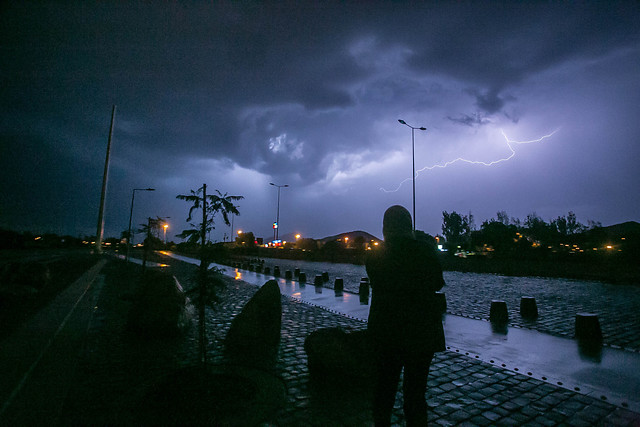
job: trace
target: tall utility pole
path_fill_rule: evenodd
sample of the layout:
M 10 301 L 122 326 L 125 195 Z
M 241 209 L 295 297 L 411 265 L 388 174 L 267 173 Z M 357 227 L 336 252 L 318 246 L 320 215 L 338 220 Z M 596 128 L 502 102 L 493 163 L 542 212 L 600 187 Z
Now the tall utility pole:
M 269 184 L 278 188 L 277 205 L 277 212 L 276 221 L 274 224 L 274 244 L 278 239 L 279 231 L 278 233 L 279 227 L 279 214 L 280 198 L 280 194 L 281 188 L 285 188 L 289 186 L 288 184 L 281 185 L 273 184 L 275 183 L 271 183 Z
M 398 122 L 402 124 L 411 128 L 412 140 L 412 173 L 413 195 L 413 210 L 412 214 L 413 218 L 413 230 L 416 231 L 416 223 L 415 200 L 415 180 L 416 176 L 415 167 L 415 149 L 414 134 L 414 130 L 418 129 L 424 131 L 427 129 L 424 127 L 414 127 L 408 124 L 403 120 L 399 119 Z
M 103 235 L 104 221 L 104 213 L 106 193 L 107 189 L 110 154 L 112 138 L 115 117 L 116 107 L 114 104 L 112 110 L 111 122 L 108 140 L 104 170 L 103 177 L 102 187 L 98 220 L 96 238 L 96 250 L 98 254 L 102 253 L 102 247 L 101 247 Z

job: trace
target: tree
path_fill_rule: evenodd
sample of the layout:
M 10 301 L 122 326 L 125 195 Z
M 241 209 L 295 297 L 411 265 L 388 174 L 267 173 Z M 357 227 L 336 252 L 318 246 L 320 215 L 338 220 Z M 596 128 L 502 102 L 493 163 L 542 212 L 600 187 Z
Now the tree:
M 563 238 L 572 235 L 580 233 L 586 230 L 586 227 L 578 221 L 577 221 L 575 213 L 570 210 L 567 216 L 560 216 L 551 222 L 551 224 Z
M 200 225 L 200 238 L 201 242 L 200 253 L 200 265 L 196 277 L 198 295 L 195 298 L 199 316 L 199 345 L 200 361 L 202 366 L 206 366 L 207 361 L 206 348 L 205 305 L 212 305 L 218 301 L 216 289 L 223 286 L 220 269 L 208 269 L 211 262 L 211 252 L 206 250 L 206 240 L 207 232 L 213 228 L 215 213 L 221 212 L 226 225 L 230 225 L 229 214 L 239 215 L 239 211 L 232 201 L 243 199 L 243 196 L 229 196 L 227 193 L 223 194 L 216 189 L 217 195 L 207 195 L 207 187 L 205 183 L 201 188 L 186 195 L 178 195 L 177 198 L 192 203 L 187 220 L 191 222 L 194 211 L 200 209 L 202 213 L 202 221 Z M 194 236 L 193 230 L 188 230 L 189 236 Z
M 296 244 L 297 248 L 304 250 L 311 251 L 316 251 L 318 248 L 316 240 L 315 240 L 311 238 L 302 238 L 298 240 Z
M 567 223 L 567 234 L 576 234 L 584 231 L 585 230 L 585 226 L 579 222 L 577 221 L 575 213 L 571 211 L 569 211 L 566 221 Z
M 143 261 L 142 266 L 143 271 L 145 270 L 149 252 L 152 248 L 161 247 L 162 241 L 158 237 L 154 236 L 154 229 L 156 232 L 156 234 L 165 220 L 159 217 L 153 218 L 149 217 L 146 224 L 140 224 L 141 228 L 137 231 L 140 233 L 144 233 L 145 237 L 144 242 Z
M 215 228 L 214 223 L 215 215 L 219 213 L 223 216 L 224 223 L 230 226 L 229 215 L 239 215 L 239 211 L 233 203 L 235 201 L 244 199 L 244 196 L 232 196 L 227 193 L 222 194 L 218 189 L 214 191 L 218 194 L 210 195 L 206 195 L 206 184 L 202 184 L 204 186 L 195 191 L 190 189 L 190 194 L 186 195 L 179 195 L 175 197 L 192 203 L 188 216 L 187 223 L 192 220 L 194 211 L 201 209 L 203 205 L 206 205 L 206 214 L 202 222 L 198 225 L 191 223 L 192 228 L 183 231 L 176 236 L 185 239 L 189 242 L 196 242 L 201 238 L 206 239 L 206 236 Z M 202 194 L 207 197 L 205 202 L 204 200 Z M 205 243 L 203 239 L 203 248 Z
M 515 226 L 506 224 L 498 219 L 491 219 L 491 220 L 483 222 L 481 226 L 481 239 L 482 243 L 492 247 L 497 252 L 503 252 L 507 251 L 513 247 L 516 234 L 516 230 Z
M 245 247 L 255 247 L 256 243 L 256 239 L 253 232 L 243 232 L 236 237 L 236 244 L 241 245 Z
M 454 250 L 461 246 L 465 245 L 469 238 L 470 234 L 470 221 L 468 216 L 461 215 L 454 211 L 450 213 L 443 211 L 443 217 L 442 230 L 443 234 L 446 239 L 446 245 L 449 250 Z
M 496 215 L 496 220 L 506 226 L 508 226 L 510 223 L 509 217 L 506 211 L 498 211 Z
M 528 215 L 524 223 L 528 233 L 529 237 L 539 244 L 546 243 L 549 241 L 550 235 L 551 230 L 549 225 L 540 217 L 534 212 Z

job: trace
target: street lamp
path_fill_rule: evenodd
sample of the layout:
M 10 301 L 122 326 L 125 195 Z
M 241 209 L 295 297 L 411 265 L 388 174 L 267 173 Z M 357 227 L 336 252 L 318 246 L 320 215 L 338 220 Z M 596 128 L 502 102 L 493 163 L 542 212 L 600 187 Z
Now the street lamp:
M 153 188 L 134 188 L 132 192 L 132 197 L 131 201 L 130 214 L 128 229 L 127 240 L 126 261 L 128 261 L 129 257 L 129 250 L 131 243 L 131 238 L 132 230 L 131 232 L 132 220 L 132 216 L 134 204 L 135 192 L 138 191 L 155 191 L 155 189 Z
M 168 226 L 168 225 L 166 222 L 163 226 L 164 236 L 164 243 L 166 246 L 166 233 Z
M 398 119 L 398 122 L 406 126 L 411 128 L 412 140 L 412 173 L 413 195 L 413 213 L 412 211 L 413 217 L 413 229 L 415 232 L 416 226 L 415 199 L 415 151 L 414 134 L 414 130 L 418 129 L 424 131 L 428 130 L 424 127 L 414 127 L 406 123 L 404 120 Z
M 276 221 L 273 226 L 274 230 L 274 243 L 278 240 L 279 218 L 280 193 L 281 189 L 281 188 L 285 188 L 289 186 L 288 184 L 281 185 L 273 184 L 275 183 L 271 183 L 269 184 L 278 188 L 277 205 L 277 212 Z

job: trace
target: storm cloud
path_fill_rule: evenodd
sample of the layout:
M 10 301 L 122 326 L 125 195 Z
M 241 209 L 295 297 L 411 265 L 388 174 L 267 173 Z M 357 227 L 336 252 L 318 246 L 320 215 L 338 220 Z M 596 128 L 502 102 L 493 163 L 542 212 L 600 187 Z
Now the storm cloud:
M 256 234 L 268 236 L 276 205 L 271 181 L 291 184 L 283 193 L 282 229 L 317 237 L 357 228 L 379 234 L 381 213 L 388 204 L 410 204 L 410 185 L 397 185 L 411 176 L 411 134 L 397 120 L 428 129 L 415 135 L 418 168 L 462 158 L 490 161 L 511 155 L 502 132 L 513 140 L 532 140 L 561 129 L 544 143 L 517 145 L 511 161 L 492 168 L 463 164 L 419 175 L 417 225 L 430 233 L 438 233 L 441 210 L 473 211 L 481 219 L 503 209 L 520 218 L 533 211 L 550 218 L 574 210 L 582 221 L 593 219 L 608 224 L 637 218 L 639 177 L 631 158 L 637 157 L 640 128 L 633 118 L 640 96 L 637 72 L 640 59 L 640 15 L 638 3 L 524 4 L 447 3 L 399 4 L 389 2 L 272 4 L 244 2 L 150 4 L 143 2 L 17 2 L 6 6 L 0 15 L 1 95 L 0 139 L 3 146 L 1 227 L 85 234 L 93 234 L 111 107 L 117 105 L 106 223 L 108 235 L 119 235 L 127 220 L 128 202 L 132 188 L 154 186 L 158 191 L 140 203 L 140 217 L 163 215 L 182 221 L 184 207 L 174 196 L 206 183 L 222 191 L 243 195 L 241 223 Z M 399 189 L 385 194 L 379 187 Z

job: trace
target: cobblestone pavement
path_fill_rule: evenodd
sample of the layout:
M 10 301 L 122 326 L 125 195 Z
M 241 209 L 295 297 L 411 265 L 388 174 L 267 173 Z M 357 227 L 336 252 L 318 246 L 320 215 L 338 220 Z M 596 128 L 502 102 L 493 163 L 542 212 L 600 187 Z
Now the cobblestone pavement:
M 430 425 L 570 425 L 574 426 L 611 425 L 617 426 L 640 425 L 640 414 L 522 375 L 449 351 L 436 354 L 429 379 L 428 402 L 430 409 Z M 88 341 L 80 361 L 76 380 L 68 396 L 59 424 L 63 425 L 90 424 L 126 424 L 128 420 L 119 418 L 119 408 L 136 396 L 162 374 L 177 368 L 195 363 L 197 347 L 194 327 L 184 337 L 171 340 L 141 340 L 124 333 L 124 320 L 130 303 L 122 297 L 128 291 L 116 282 L 106 281 L 90 326 Z M 338 326 L 353 330 L 366 328 L 366 323 L 283 297 L 282 331 L 279 357 L 275 373 L 283 379 L 287 388 L 286 403 L 270 423 L 284 426 L 371 425 L 369 397 L 366 391 L 350 384 L 348 379 L 327 391 L 310 380 L 303 344 L 307 335 L 315 329 Z M 229 279 L 216 310 L 208 310 L 208 330 L 212 331 L 208 348 L 213 363 L 221 361 L 222 340 L 233 318 L 256 291 L 257 287 Z M 394 425 L 403 425 L 402 395 L 399 391 L 394 411 Z M 182 265 L 172 271 L 182 283 L 194 268 Z M 118 269 L 120 264 L 112 261 L 107 268 Z
M 515 277 L 492 274 L 483 274 L 446 271 L 444 274 L 446 285 L 442 290 L 447 295 L 448 313 L 477 319 L 488 320 L 491 300 L 502 300 L 507 303 L 510 325 L 532 329 L 557 336 L 573 338 L 575 334 L 575 317 L 577 313 L 588 312 L 598 314 L 605 344 L 614 347 L 640 352 L 640 285 L 615 285 L 601 282 L 539 277 Z M 345 276 L 345 290 L 357 293 L 359 278 L 366 275 L 364 267 L 341 264 L 335 264 L 336 271 L 330 274 Z M 520 299 L 523 295 L 535 297 L 539 312 L 539 319 L 532 321 L 524 319 L 519 314 Z M 280 265 L 282 271 L 298 266 L 299 262 L 284 259 L 280 260 L 267 259 L 265 265 L 273 269 L 273 265 Z M 323 271 L 307 269 L 301 270 L 306 272 L 308 280 L 312 281 L 314 276 Z M 315 263 L 326 268 L 332 267 L 327 263 Z M 334 277 L 326 285 L 332 287 Z
M 446 272 L 447 284 L 443 290 L 447 295 L 448 312 L 473 318 L 488 319 L 492 299 L 506 301 L 509 312 L 509 324 L 559 336 L 575 338 L 575 315 L 583 311 L 598 314 L 605 344 L 640 352 L 640 286 L 626 285 L 616 285 L 599 282 L 592 282 L 563 279 L 552 279 L 533 277 L 513 277 L 470 273 Z M 519 312 L 521 296 L 530 296 L 535 297 L 540 316 L 534 321 L 523 319 Z M 488 275 L 491 279 L 489 282 L 485 279 Z

